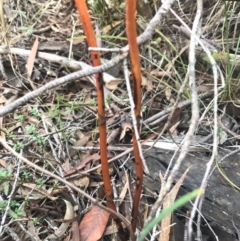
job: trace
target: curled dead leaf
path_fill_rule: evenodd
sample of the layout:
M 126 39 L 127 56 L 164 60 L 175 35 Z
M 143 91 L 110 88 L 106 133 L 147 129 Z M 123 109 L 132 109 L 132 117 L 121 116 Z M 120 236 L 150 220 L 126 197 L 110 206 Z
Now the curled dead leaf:
M 119 86 L 117 85 L 123 82 L 123 80 L 122 79 L 116 78 L 106 73 L 103 73 L 103 77 L 106 88 L 110 90 L 114 90 Z
M 125 136 L 127 131 L 132 131 L 132 124 L 127 122 L 122 122 L 122 131 L 120 136 L 120 140 L 122 140 Z
M 44 239 L 44 241 L 57 240 L 61 240 L 70 224 L 70 222 L 63 222 L 57 230 L 52 234 L 48 236 Z M 73 219 L 74 215 L 74 210 L 72 205 L 69 201 L 65 200 L 62 200 L 65 202 L 66 206 L 66 212 L 64 218 L 64 220 L 69 220 Z

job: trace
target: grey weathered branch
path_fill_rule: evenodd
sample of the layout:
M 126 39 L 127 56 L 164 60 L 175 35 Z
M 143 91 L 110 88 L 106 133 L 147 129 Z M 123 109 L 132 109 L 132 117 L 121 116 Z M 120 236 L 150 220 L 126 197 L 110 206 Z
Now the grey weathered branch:
M 117 57 L 108 63 L 100 66 L 98 67 L 90 67 L 83 70 L 78 71 L 65 76 L 57 79 L 48 83 L 33 91 L 28 93 L 24 96 L 20 98 L 8 105 L 1 108 L 0 111 L 0 116 L 4 116 L 5 114 L 9 113 L 20 106 L 25 104 L 30 100 L 37 97 L 43 93 L 60 85 L 76 80 L 85 76 L 92 75 L 101 72 L 103 72 L 113 67 L 118 63 L 123 60 L 126 56 L 126 54 L 124 54 Z
M 101 72 L 107 71 L 109 69 L 113 67 L 125 58 L 128 55 L 124 53 L 124 54 L 118 56 L 107 63 L 98 67 L 92 68 L 94 67 L 84 69 L 55 80 L 31 92 L 20 98 L 8 105 L 1 108 L 0 111 L 0 117 L 12 111 L 18 107 L 25 104 L 30 100 L 37 97 L 43 93 L 48 90 L 75 80 L 82 77 L 87 76 Z M 159 9 L 155 16 L 154 16 L 145 30 L 137 39 L 138 44 L 141 44 L 151 39 L 151 38 L 155 31 L 159 26 L 163 16 L 169 10 L 171 6 L 174 2 L 174 0 L 170 0 L 164 2 Z M 0 47 L 0 54 L 5 54 L 12 53 L 14 49 L 10 49 L 6 47 Z M 41 53 L 41 52 L 37 54 L 39 58 L 53 58 L 50 56 L 46 53 Z M 30 51 L 26 50 L 20 50 L 22 51 L 15 52 L 15 54 L 24 55 L 29 55 Z M 124 51 L 122 52 L 127 52 L 130 47 L 126 46 L 120 50 Z M 55 60 L 53 59 L 52 61 L 56 61 L 57 59 L 61 62 L 58 58 L 60 57 L 55 54 Z M 80 65 L 77 62 L 76 60 L 76 65 Z M 67 65 L 67 62 L 63 63 Z

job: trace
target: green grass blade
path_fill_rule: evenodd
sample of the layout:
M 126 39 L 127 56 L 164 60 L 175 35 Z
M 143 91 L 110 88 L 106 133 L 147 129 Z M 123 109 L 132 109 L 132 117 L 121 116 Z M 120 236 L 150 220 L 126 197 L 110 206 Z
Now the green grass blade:
M 175 210 L 182 206 L 188 202 L 193 199 L 202 192 L 202 189 L 197 189 L 187 194 L 180 198 L 170 206 L 162 211 L 159 215 L 149 222 L 149 224 L 143 229 L 138 238 L 138 241 L 143 241 L 147 235 L 148 235 L 155 225 L 156 225 L 167 216 Z

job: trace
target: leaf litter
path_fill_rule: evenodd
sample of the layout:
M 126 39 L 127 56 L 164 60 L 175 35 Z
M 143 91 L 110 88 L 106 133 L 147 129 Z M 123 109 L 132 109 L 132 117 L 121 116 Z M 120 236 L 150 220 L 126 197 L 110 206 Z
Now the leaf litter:
M 34 163 L 63 177 L 78 185 L 98 199 L 102 188 L 101 170 L 85 173 L 100 162 L 99 150 L 88 150 L 88 147 L 99 147 L 99 138 L 96 108 L 97 104 L 94 78 L 86 77 L 55 88 L 30 101 L 13 112 L 1 118 L 1 135 L 15 149 Z M 69 67 L 66 63 L 67 57 L 85 63 L 85 68 L 89 67 L 89 57 L 78 15 L 71 0 L 53 1 L 34 1 L 30 4 L 25 1 L 5 1 L 3 5 L 8 36 L 0 36 L 8 39 L 8 44 L 21 50 L 32 49 L 28 59 L 22 54 L 2 55 L 1 61 L 6 71 L 6 81 L 2 70 L 0 92 L 0 105 L 6 105 L 29 92 L 49 82 L 73 72 L 82 67 L 69 60 Z M 17 202 L 19 206 L 10 205 L 10 209 L 18 217 L 16 222 L 9 215 L 5 221 L 12 233 L 25 240 L 44 240 L 49 237 L 64 241 L 66 237 L 71 237 L 71 223 L 72 227 L 73 241 L 79 227 L 82 240 L 97 240 L 101 238 L 105 229 L 115 230 L 108 222 L 108 213 L 93 205 L 85 215 L 90 202 L 71 193 L 69 189 L 47 176 L 22 164 L 19 176 L 13 176 L 19 180 L 11 200 Z M 142 109 L 143 126 L 142 139 L 146 139 L 157 130 L 160 124 L 164 124 L 166 120 L 159 120 L 153 126 L 149 126 L 144 123 L 150 117 L 174 104 L 179 86 L 186 74 L 186 55 L 178 55 L 187 43 L 187 39 L 175 33 L 176 29 L 162 26 L 163 36 L 156 34 L 154 43 L 150 43 L 152 58 L 143 50 L 141 54 L 146 59 L 142 63 L 144 75 Z M 129 148 L 132 142 L 131 136 L 130 107 L 122 72 L 121 65 L 116 71 L 110 71 L 104 74 L 106 89 L 106 99 L 109 145 L 118 147 Z M 101 46 L 111 48 L 113 44 L 121 48 L 127 43 L 123 31 L 124 15 L 116 15 L 114 20 L 107 16 L 108 23 L 98 22 L 98 34 L 109 35 L 101 38 Z M 198 88 L 199 93 L 212 89 L 211 77 L 205 62 L 206 56 L 201 56 L 197 66 L 199 83 Z M 222 10 L 220 3 L 212 3 L 207 9 L 203 19 L 215 42 L 221 48 L 221 35 L 213 27 L 216 23 L 210 10 L 214 6 L 216 15 Z M 189 110 L 182 108 L 179 117 L 174 117 L 173 126 L 170 131 L 172 137 L 184 135 L 189 125 L 190 114 Z M 119 167 L 133 157 L 129 155 L 121 158 L 113 164 L 112 181 L 118 183 L 123 176 Z M 2 148 L 0 162 L 1 168 L 6 168 L 11 164 L 16 171 L 18 160 Z M 211 133 L 212 120 L 210 111 L 197 130 L 197 135 L 206 136 Z M 125 185 L 121 184 L 118 193 L 120 203 L 132 202 L 130 196 L 131 192 L 128 181 Z M 234 108 L 226 105 L 228 114 L 224 127 L 228 126 L 228 132 L 232 132 L 232 118 L 237 119 L 234 113 L 240 110 L 237 104 Z M 193 10 L 184 2 L 181 7 L 174 5 L 175 9 L 183 19 L 187 19 L 186 12 Z M 37 50 L 52 54 L 52 59 L 39 58 Z M 239 95 L 239 86 L 236 86 L 232 96 L 234 105 Z M 120 211 L 124 217 L 129 213 L 127 204 L 125 209 L 120 206 Z M 113 55 L 107 52 L 103 54 L 103 58 L 110 62 Z M 142 199 L 141 211 L 145 211 L 144 203 L 152 203 L 147 199 Z M 183 95 L 182 101 L 190 97 L 187 88 Z M 169 23 L 179 25 L 169 14 Z M 5 228 L 2 239 L 9 237 L 9 233 Z M 120 151 L 109 151 L 110 158 Z M 82 151 L 71 149 L 72 146 L 82 147 Z M 93 20 L 97 10 L 93 8 L 91 13 Z M 112 233 L 108 232 L 104 239 L 108 241 Z M 83 220 L 71 220 L 75 217 L 83 216 Z M 6 195 L 1 192 L 1 200 L 6 200 Z M 233 8 L 236 12 L 240 8 L 237 3 Z M 239 125 L 232 133 L 239 134 Z M 233 81 L 237 79 L 235 71 L 232 75 Z M 210 100 L 204 100 L 203 105 L 207 106 Z M 224 142 L 233 143 L 224 136 Z M 24 222 L 26 218 L 32 223 L 28 225 Z M 78 210 L 72 207 L 79 203 Z M 2 184 L 9 185 L 9 179 Z M 222 69 L 226 68 L 222 60 Z M 229 101 L 227 97 L 222 103 Z M 211 4 L 204 0 L 205 5 Z M 169 134 L 164 135 L 170 139 Z M 20 211 L 25 214 L 20 216 Z M 111 36 L 117 36 L 114 40 Z M 63 220 L 58 222 L 53 220 Z

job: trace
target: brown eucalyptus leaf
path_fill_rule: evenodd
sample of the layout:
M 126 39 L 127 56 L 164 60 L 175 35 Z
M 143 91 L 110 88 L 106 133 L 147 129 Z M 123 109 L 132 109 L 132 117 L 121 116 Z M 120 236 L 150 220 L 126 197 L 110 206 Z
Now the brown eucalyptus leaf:
M 71 228 L 72 232 L 72 241 L 80 241 L 80 237 L 79 233 L 78 222 L 76 221 L 75 220 L 72 224 L 72 230 Z M 76 213 L 74 216 L 76 217 Z
M 92 207 L 85 215 L 79 226 L 80 234 L 80 240 L 83 241 L 95 241 L 99 240 L 102 236 L 106 227 L 109 217 L 109 213 L 106 211 L 97 206 L 92 206 Z
M 31 79 L 31 75 L 33 70 L 35 58 L 36 58 L 37 51 L 39 43 L 38 40 L 38 36 L 35 40 L 34 44 L 33 45 L 29 56 L 28 59 L 26 67 L 27 69 L 27 74 L 28 80 L 31 86 L 35 91 L 36 87 L 33 83 Z

